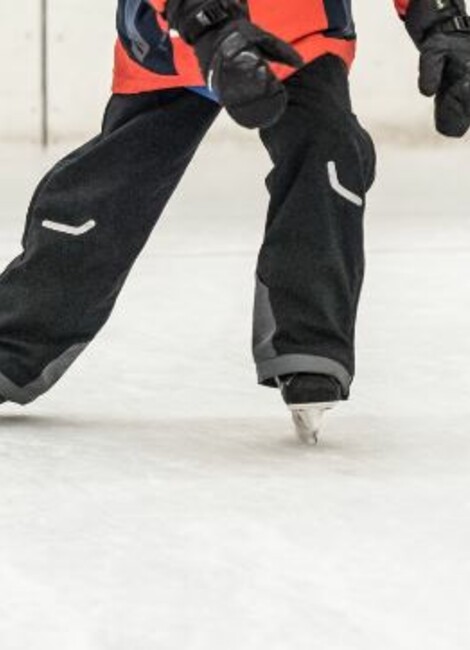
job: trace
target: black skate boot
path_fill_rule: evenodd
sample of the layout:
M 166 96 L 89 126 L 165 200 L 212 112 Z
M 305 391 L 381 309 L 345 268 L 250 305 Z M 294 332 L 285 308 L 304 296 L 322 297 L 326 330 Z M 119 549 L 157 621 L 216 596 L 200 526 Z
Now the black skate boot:
M 340 384 L 333 377 L 321 375 L 299 373 L 299 374 L 280 376 L 277 381 L 284 400 L 291 412 L 298 437 L 304 444 L 315 445 L 318 441 L 318 436 L 325 412 L 333 408 L 342 398 L 342 392 Z

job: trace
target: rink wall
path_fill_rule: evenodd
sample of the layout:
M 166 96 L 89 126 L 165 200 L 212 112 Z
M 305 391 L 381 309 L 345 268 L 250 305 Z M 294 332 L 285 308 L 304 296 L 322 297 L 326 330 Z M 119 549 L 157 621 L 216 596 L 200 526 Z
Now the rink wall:
M 48 85 L 50 98 L 49 121 L 51 136 L 54 141 L 88 136 L 97 131 L 103 107 L 109 94 L 114 36 L 115 0 L 48 0 L 49 8 Z M 360 35 L 358 60 L 353 76 L 353 87 L 357 112 L 375 133 L 383 137 L 424 139 L 432 133 L 430 102 L 418 96 L 416 89 L 417 55 L 394 12 L 392 0 L 356 0 L 356 18 Z M 41 119 L 40 0 L 21 0 L 21 21 L 5 0 L 0 0 L 0 23 L 4 27 L 0 46 L 0 54 L 3 65 L 0 108 L 0 139 L 39 141 Z M 222 120 L 217 127 L 217 134 L 237 135 L 227 120 Z

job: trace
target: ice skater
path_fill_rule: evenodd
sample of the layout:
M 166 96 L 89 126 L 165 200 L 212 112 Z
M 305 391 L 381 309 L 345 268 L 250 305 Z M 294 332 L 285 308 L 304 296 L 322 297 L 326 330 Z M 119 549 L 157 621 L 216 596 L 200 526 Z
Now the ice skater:
M 59 162 L 40 183 L 29 208 L 23 242 L 24 252 L 10 264 L 0 279 L 0 394 L 3 400 L 26 405 L 50 389 L 106 323 L 130 270 L 205 135 L 223 106 L 241 127 L 257 128 L 274 165 L 266 181 L 271 200 L 257 269 L 253 345 L 259 383 L 279 388 L 293 415 L 298 434 L 304 442 L 315 443 L 324 411 L 348 397 L 355 370 L 354 332 L 364 270 L 363 221 L 367 192 L 375 179 L 375 146 L 352 112 L 347 76 L 355 54 L 355 31 L 349 0 L 119 0 L 114 92 L 105 113 L 101 134 Z M 435 97 L 436 128 L 444 135 L 462 137 L 470 126 L 470 23 L 463 0 L 395 0 L 400 16 L 421 54 L 420 91 Z

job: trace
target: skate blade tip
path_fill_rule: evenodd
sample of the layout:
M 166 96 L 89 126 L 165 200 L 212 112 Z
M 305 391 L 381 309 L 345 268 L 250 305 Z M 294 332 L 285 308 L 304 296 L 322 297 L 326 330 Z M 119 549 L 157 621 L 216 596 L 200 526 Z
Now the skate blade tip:
M 314 448 L 318 446 L 319 442 L 319 440 L 318 436 L 307 438 L 303 436 L 299 435 L 298 436 L 298 440 L 300 444 L 304 447 Z

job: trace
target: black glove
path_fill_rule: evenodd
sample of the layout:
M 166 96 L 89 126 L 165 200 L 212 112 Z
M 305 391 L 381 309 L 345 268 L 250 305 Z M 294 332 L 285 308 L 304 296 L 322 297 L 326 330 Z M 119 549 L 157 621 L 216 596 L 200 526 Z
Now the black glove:
M 249 21 L 246 11 L 237 0 L 167 0 L 166 16 L 171 27 L 177 29 L 183 39 L 194 47 L 203 75 L 210 89 L 214 90 L 221 103 L 236 122 L 248 128 L 264 128 L 273 124 L 282 116 L 287 104 L 287 93 L 283 84 L 277 79 L 268 66 L 268 61 L 275 61 L 294 67 L 300 67 L 303 61 L 292 47 L 277 37 L 260 29 Z
M 405 19 L 406 27 L 421 53 L 419 86 L 422 94 L 435 98 L 435 114 L 436 128 L 441 134 L 452 137 L 463 137 L 470 127 L 470 19 L 466 12 L 465 0 L 412 0 Z

